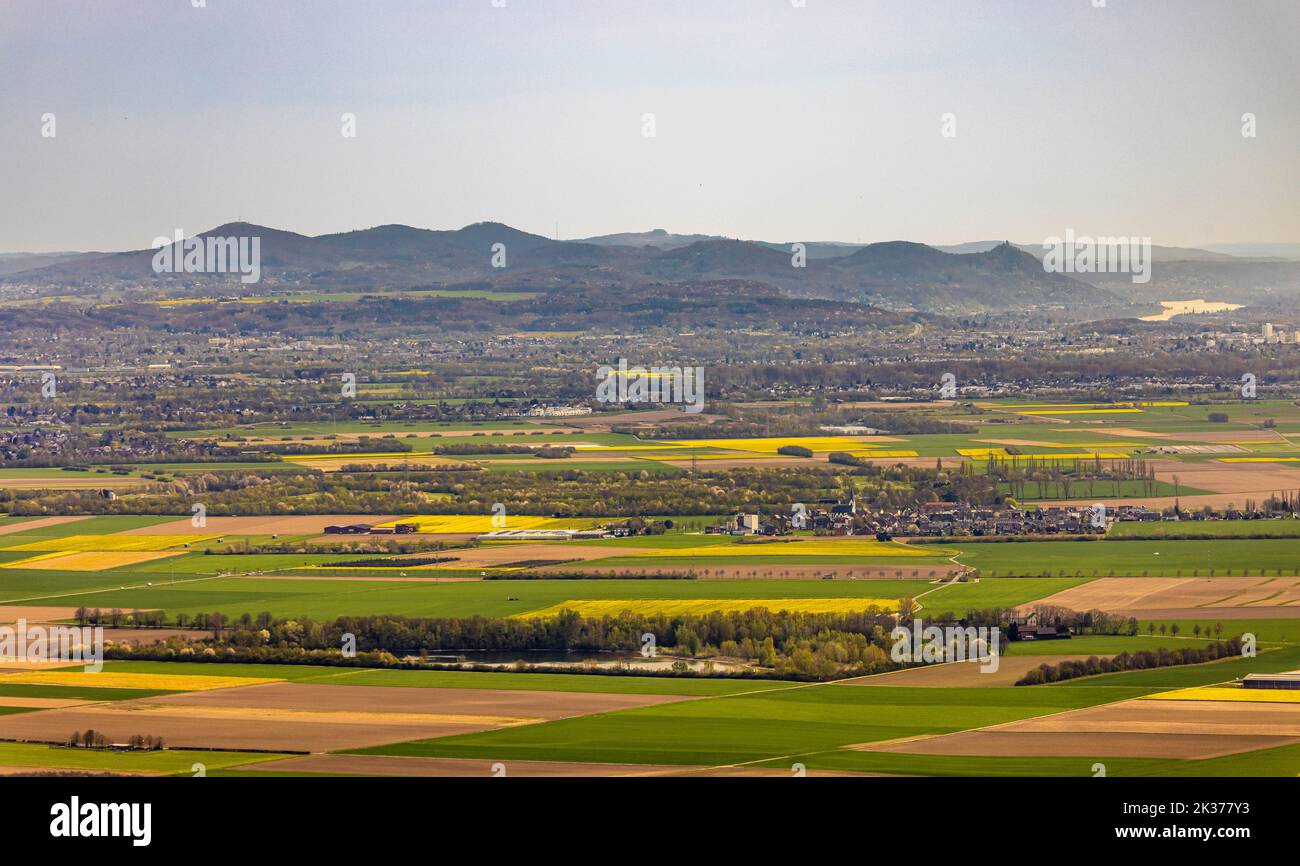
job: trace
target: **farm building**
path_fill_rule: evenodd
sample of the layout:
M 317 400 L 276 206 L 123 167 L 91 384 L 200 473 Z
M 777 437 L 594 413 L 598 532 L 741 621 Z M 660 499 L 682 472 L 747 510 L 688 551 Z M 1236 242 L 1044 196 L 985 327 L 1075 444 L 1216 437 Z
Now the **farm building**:
M 1260 689 L 1277 689 L 1300 690 L 1300 670 L 1291 672 L 1262 674 L 1249 674 L 1243 678 L 1242 683 L 1243 688 Z

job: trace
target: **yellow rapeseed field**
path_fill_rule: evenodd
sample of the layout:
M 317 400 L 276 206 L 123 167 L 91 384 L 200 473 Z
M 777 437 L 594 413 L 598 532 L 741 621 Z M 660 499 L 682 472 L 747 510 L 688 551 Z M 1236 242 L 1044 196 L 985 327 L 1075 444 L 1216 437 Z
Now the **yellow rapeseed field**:
M 202 675 L 190 675 L 122 673 L 108 671 L 92 672 L 75 670 L 36 670 L 0 675 L 0 684 L 26 684 L 68 686 L 91 688 L 113 688 L 188 691 L 202 691 L 283 681 L 275 678 L 229 677 Z
M 800 613 L 845 613 L 862 612 L 874 607 L 884 611 L 896 611 L 899 606 L 899 599 L 863 598 L 803 598 L 799 599 L 633 599 L 571 600 L 522 614 L 516 614 L 514 618 L 544 618 L 556 616 L 563 610 L 572 610 L 585 617 L 615 616 L 626 611 L 644 615 L 704 615 L 715 612 L 745 611 L 757 608 L 773 611 L 784 611 Z
M 1144 699 L 1157 700 L 1198 701 L 1220 701 L 1300 704 L 1300 690 L 1249 689 L 1237 687 L 1210 686 L 1184 689 L 1145 696 Z
M 76 535 L 50 539 L 4 548 L 9 550 L 41 552 L 49 551 L 70 552 L 111 551 L 159 551 L 182 547 L 183 544 L 200 542 L 217 537 L 213 534 L 159 535 L 117 535 Z
M 99 571 L 139 564 L 145 562 L 182 555 L 184 551 L 97 551 L 45 554 L 1 565 L 0 568 L 15 569 L 69 571 Z

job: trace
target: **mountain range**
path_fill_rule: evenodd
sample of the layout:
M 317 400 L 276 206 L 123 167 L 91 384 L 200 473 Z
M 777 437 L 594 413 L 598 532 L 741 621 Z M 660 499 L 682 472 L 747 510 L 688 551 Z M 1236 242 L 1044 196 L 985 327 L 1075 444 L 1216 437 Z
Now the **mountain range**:
M 1271 258 L 1246 259 L 1206 250 L 1154 247 L 1155 276 L 1167 275 L 1158 288 L 1134 286 L 1126 275 L 1087 275 L 1087 279 L 1044 272 L 1041 246 L 989 241 L 938 247 L 902 240 L 859 245 L 834 242 L 803 242 L 803 260 L 795 258 L 793 243 L 741 240 L 705 235 L 676 235 L 663 230 L 607 235 L 577 240 L 555 240 L 493 222 L 476 223 L 457 230 L 430 230 L 395 224 L 316 237 L 240 222 L 204 231 L 199 237 L 260 237 L 262 284 L 238 287 L 243 294 L 305 289 L 362 292 L 472 285 L 492 289 L 546 289 L 566 286 L 599 287 L 623 291 L 654 283 L 688 284 L 740 279 L 766 284 L 791 297 L 860 303 L 896 311 L 960 315 L 1034 308 L 1082 318 L 1103 311 L 1109 316 L 1160 298 L 1182 297 L 1183 285 L 1202 287 L 1202 296 L 1231 301 L 1234 281 L 1284 297 L 1300 292 L 1300 263 Z M 88 294 L 115 286 L 155 283 L 163 290 L 238 282 L 234 276 L 153 273 L 154 249 L 112 253 L 8 254 L 0 257 L 0 286 L 20 286 L 67 295 Z

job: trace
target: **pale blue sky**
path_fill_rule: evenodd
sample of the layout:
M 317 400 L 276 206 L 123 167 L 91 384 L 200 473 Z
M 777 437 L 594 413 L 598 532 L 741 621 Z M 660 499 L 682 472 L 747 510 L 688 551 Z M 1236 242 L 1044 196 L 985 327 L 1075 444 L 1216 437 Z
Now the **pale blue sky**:
M 138 249 L 179 227 L 193 233 L 237 218 L 314 235 L 393 222 L 443 229 L 489 219 L 563 238 L 658 227 L 780 241 L 913 239 L 937 244 L 1002 237 L 1030 243 L 1072 228 L 1081 234 L 1150 236 L 1156 244 L 1187 245 L 1247 241 L 1300 241 L 1300 4 L 1293 0 L 1110 0 L 1099 10 L 1088 0 L 809 0 L 803 9 L 786 0 L 507 0 L 505 9 L 482 0 L 214 0 L 196 10 L 189 0 L 0 0 L 0 250 Z M 339 133 L 344 111 L 358 115 L 357 139 Z M 1257 115 L 1258 137 L 1241 137 L 1241 114 Z M 956 114 L 957 137 L 940 136 L 941 115 Z M 57 138 L 41 138 L 41 116 L 57 117 Z M 657 137 L 641 135 L 645 113 L 655 114 Z

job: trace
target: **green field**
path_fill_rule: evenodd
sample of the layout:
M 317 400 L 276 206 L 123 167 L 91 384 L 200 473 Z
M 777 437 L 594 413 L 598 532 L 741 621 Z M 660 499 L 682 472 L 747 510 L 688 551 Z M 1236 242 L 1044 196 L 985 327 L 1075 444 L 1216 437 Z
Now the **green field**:
M 1082 635 L 1067 640 L 1045 641 L 1019 641 L 1005 644 L 1004 654 L 1011 656 L 1115 655 L 1121 652 L 1154 651 L 1161 649 L 1199 648 L 1213 641 L 1212 637 L 1197 639 L 1189 632 L 1184 636 L 1148 636 L 1144 631 L 1138 635 Z M 1045 662 L 1052 663 L 1051 658 L 1044 658 Z
M 281 755 L 244 752 L 194 750 L 171 750 L 122 752 L 116 751 L 64 748 L 38 744 L 0 742 L 0 765 L 27 768 L 130 772 L 193 775 L 193 764 L 200 763 L 210 769 L 229 767 L 242 764 L 273 759 Z
M 841 771 L 906 775 L 980 777 L 1011 776 L 1093 777 L 1098 759 L 1071 757 L 1017 757 L 908 755 L 840 749 L 802 756 L 798 760 L 810 771 Z M 1109 777 L 1155 776 L 1160 777 L 1202 776 L 1209 777 L 1294 777 L 1300 774 L 1300 746 L 1293 745 L 1201 760 L 1189 760 L 1107 757 L 1101 760 Z M 755 766 L 786 769 L 790 762 L 783 759 L 760 763 Z
M 1205 535 L 1226 538 L 1256 538 L 1261 537 L 1300 538 L 1300 520 L 1294 519 L 1277 520 L 1223 521 L 1188 520 L 1152 522 L 1125 522 L 1113 524 L 1108 534 L 1108 538 L 1158 538 L 1184 535 Z
M 1051 541 L 963 543 L 958 540 L 944 539 L 945 546 L 956 546 L 962 549 L 958 559 L 962 564 L 979 568 L 983 576 L 1038 575 L 1085 576 L 1236 576 L 1255 575 L 1300 574 L 1300 539 L 1247 539 L 1143 541 Z
M 925 608 L 936 613 L 951 612 L 960 615 L 969 610 L 1012 607 L 1031 602 L 1087 582 L 1090 578 L 984 578 L 978 582 L 950 583 L 920 599 Z
M 679 764 L 714 766 L 787 758 L 867 742 L 958 731 L 1140 696 L 1144 688 L 1015 688 L 937 689 L 898 687 L 870 687 L 823 684 L 683 702 L 487 732 L 411 742 L 358 750 L 365 754 L 459 757 L 497 761 L 546 760 Z
M 106 688 L 14 683 L 10 683 L 0 680 L 0 705 L 5 697 L 69 699 L 93 701 L 117 701 L 151 697 L 178 693 L 172 690 L 131 689 L 127 688 Z
M 1214 635 L 1214 625 L 1222 624 L 1222 639 L 1237 637 L 1249 633 L 1262 643 L 1300 643 L 1300 619 L 1221 619 L 1214 616 L 1212 610 L 1208 610 L 1205 619 L 1193 620 L 1184 619 L 1172 620 L 1142 620 L 1139 624 L 1141 634 L 1148 635 L 1148 623 L 1155 623 L 1157 636 L 1161 625 L 1171 626 L 1176 623 L 1182 638 L 1195 637 L 1193 629 L 1198 623 L 1202 628 L 1203 641 L 1206 635 Z
M 169 614 L 219 612 L 232 616 L 267 611 L 278 617 L 309 617 L 320 620 L 349 615 L 393 614 L 419 617 L 510 616 L 555 605 L 573 599 L 828 598 L 903 598 L 933 587 L 925 581 L 664 580 L 512 580 L 446 583 L 328 580 L 281 580 L 254 578 L 205 578 L 91 593 L 79 592 L 15 602 L 17 596 L 10 593 L 10 603 L 130 609 L 162 608 Z
M 1027 687 L 1034 690 L 1064 688 L 1093 688 L 1133 687 L 1161 691 L 1227 682 L 1251 673 L 1275 673 L 1300 669 L 1300 647 L 1288 647 L 1280 649 L 1261 649 L 1256 658 L 1236 658 L 1202 664 L 1177 666 L 1121 672 L 1071 680 L 1066 683 Z

